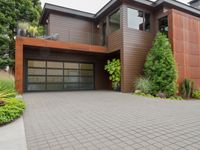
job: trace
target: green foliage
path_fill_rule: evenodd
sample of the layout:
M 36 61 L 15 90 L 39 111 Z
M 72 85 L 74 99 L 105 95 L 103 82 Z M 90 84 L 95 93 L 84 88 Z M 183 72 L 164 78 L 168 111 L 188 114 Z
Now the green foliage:
M 200 90 L 195 90 L 192 95 L 192 97 L 196 99 L 200 99 Z
M 180 86 L 180 92 L 182 96 L 182 97 L 187 99 L 191 98 L 193 91 L 193 85 L 194 85 L 193 81 L 189 80 L 191 79 L 185 78 L 182 82 Z
M 13 81 L 11 80 L 0 80 L 0 100 L 3 99 L 13 97 L 17 96 L 16 95 L 16 94 Z
M 25 110 L 25 105 L 23 101 L 13 98 L 11 98 L 3 100 L 5 101 L 5 105 L 0 107 L 0 125 L 2 125 L 8 123 L 21 116 L 23 112 L 24 108 Z
M 175 61 L 172 52 L 171 46 L 167 36 L 161 33 L 158 33 L 154 41 L 153 46 L 149 52 L 145 63 L 144 70 L 145 77 L 149 78 L 151 81 L 152 85 L 152 89 L 151 93 L 152 95 L 156 95 L 158 93 L 164 93 L 169 97 L 175 95 L 177 91 L 177 73 Z
M 166 100 L 183 100 L 182 97 L 177 96 L 173 96 L 166 98 L 162 98 L 154 96 L 150 94 L 146 94 L 141 92 L 136 92 L 138 93 L 134 93 L 134 95 L 139 96 L 143 96 L 149 98 L 159 99 Z
M 29 24 L 28 22 L 19 22 L 18 24 L 18 28 L 21 29 L 28 30 L 30 25 Z
M 38 27 L 34 26 L 30 26 L 28 30 L 28 31 L 32 37 L 35 37 L 38 33 Z
M 0 104 L 1 102 L 0 109 L 0 125 L 2 125 L 8 123 L 21 116 L 22 113 L 25 108 L 25 106 L 24 102 L 15 98 L 16 94 L 14 87 L 14 84 L 12 80 L 0 80 Z
M 40 17 L 41 11 L 41 5 L 40 0 L 0 0 L 0 58 L 4 59 L 0 61 L 0 65 L 2 69 L 3 68 L 7 65 L 13 66 L 14 65 L 15 47 L 15 38 L 18 21 L 26 21 L 31 23 L 31 25 L 37 25 Z M 3 56 L 8 55 L 8 58 Z
M 8 64 L 8 66 L 12 66 L 14 62 L 14 60 L 10 58 L 0 58 L 0 69 L 4 69 L 6 65 L 7 66 Z
M 142 77 L 141 77 L 137 79 L 135 83 L 135 89 L 141 91 L 143 93 L 147 94 L 151 93 L 152 88 L 151 90 L 152 86 L 151 82 L 148 78 Z
M 120 87 L 120 83 L 121 75 L 120 76 L 121 72 L 121 67 L 120 60 L 118 59 L 112 59 L 112 61 L 108 60 L 107 62 L 107 66 L 106 64 L 104 69 L 109 73 L 109 76 L 110 74 L 109 78 L 112 82 L 113 88 L 115 90 L 119 88 Z

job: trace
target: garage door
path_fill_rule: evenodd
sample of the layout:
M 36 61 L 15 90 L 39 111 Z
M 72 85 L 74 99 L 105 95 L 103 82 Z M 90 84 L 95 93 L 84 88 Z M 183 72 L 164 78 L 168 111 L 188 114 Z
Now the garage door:
M 48 61 L 28 60 L 27 63 L 26 85 L 26 91 L 49 91 L 80 90 L 90 90 L 94 89 L 94 64 L 88 63 L 80 63 L 64 62 Z

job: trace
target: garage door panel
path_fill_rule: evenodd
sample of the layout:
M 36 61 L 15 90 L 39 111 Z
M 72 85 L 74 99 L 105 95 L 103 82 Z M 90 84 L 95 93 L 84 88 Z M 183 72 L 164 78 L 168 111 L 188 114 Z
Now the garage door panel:
M 61 82 L 60 84 L 54 83 L 56 84 L 52 83 L 54 84 L 50 83 L 52 84 L 48 83 L 47 84 L 47 90 L 49 91 L 53 90 L 51 91 L 59 91 L 63 90 L 63 85 Z
M 64 68 L 67 69 L 79 69 L 79 64 L 77 63 L 64 63 Z
M 46 77 L 44 76 L 29 76 L 28 78 L 28 82 L 31 83 L 45 83 L 46 81 Z
M 27 63 L 27 75 L 26 79 L 27 83 L 27 87 L 26 90 L 29 91 L 53 91 L 72 90 L 89 90 L 94 89 L 94 66 L 93 64 L 85 63 L 78 63 L 64 62 L 48 61 L 28 60 Z
M 63 77 L 61 76 L 47 76 L 47 82 L 50 83 L 58 83 L 58 82 L 62 83 L 63 81 Z
M 79 70 L 64 70 L 64 75 L 67 76 L 79 76 Z
M 80 75 L 83 76 L 93 76 L 93 70 L 80 70 Z
M 76 90 L 81 89 L 79 87 L 79 83 L 65 83 L 64 85 L 64 89 L 67 90 Z
M 46 75 L 46 69 L 30 68 L 28 70 L 28 75 Z
M 45 68 L 46 66 L 46 62 L 44 61 L 39 61 L 31 60 L 33 61 L 29 60 L 28 63 L 28 67 L 36 67 L 43 68 L 41 67 Z
M 62 69 L 63 67 L 63 63 L 61 62 L 49 62 L 48 60 L 47 64 L 47 68 L 58 68 Z
M 64 82 L 69 83 L 79 83 L 79 77 L 74 77 L 68 76 L 70 77 L 64 77 Z
M 59 69 L 47 69 L 47 75 L 61 75 L 62 77 L 63 73 L 63 70 Z
M 44 84 L 28 84 L 27 89 L 29 91 L 45 91 L 46 87 L 46 85 Z

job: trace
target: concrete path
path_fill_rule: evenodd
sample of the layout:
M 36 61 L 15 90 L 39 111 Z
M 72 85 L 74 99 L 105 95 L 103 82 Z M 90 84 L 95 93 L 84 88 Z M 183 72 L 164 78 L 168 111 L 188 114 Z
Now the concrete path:
M 23 95 L 26 103 L 27 103 L 27 108 L 24 115 L 25 128 L 27 140 L 28 150 L 111 150 L 133 150 L 137 149 L 142 150 L 178 150 L 200 150 L 200 101 L 173 101 L 149 99 L 147 98 L 134 96 L 129 94 L 125 94 L 113 92 L 93 91 L 89 91 L 87 92 L 75 92 L 41 93 L 31 93 Z
M 26 141 L 25 135 L 24 126 L 23 118 L 22 117 L 7 125 L 0 127 L 0 150 L 27 150 Z

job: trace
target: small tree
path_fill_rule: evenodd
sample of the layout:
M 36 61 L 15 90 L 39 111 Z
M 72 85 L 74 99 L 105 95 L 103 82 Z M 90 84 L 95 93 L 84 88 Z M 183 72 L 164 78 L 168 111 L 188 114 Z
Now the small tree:
M 154 41 L 153 46 L 149 52 L 148 54 L 144 68 L 144 72 L 145 76 L 149 78 L 151 80 L 152 84 L 152 92 L 151 94 L 155 95 L 159 93 L 164 93 L 168 95 L 166 96 L 171 96 L 176 94 L 177 90 L 177 74 L 175 61 L 172 52 L 171 45 L 168 39 L 165 34 L 159 33 L 158 33 Z
M 112 82 L 112 86 L 114 90 L 116 90 L 120 87 L 120 83 L 121 75 L 120 76 L 121 72 L 121 67 L 120 60 L 118 59 L 113 59 L 112 61 L 108 60 L 107 63 L 107 65 L 105 65 L 105 69 L 109 74 L 110 75 L 109 78 Z

